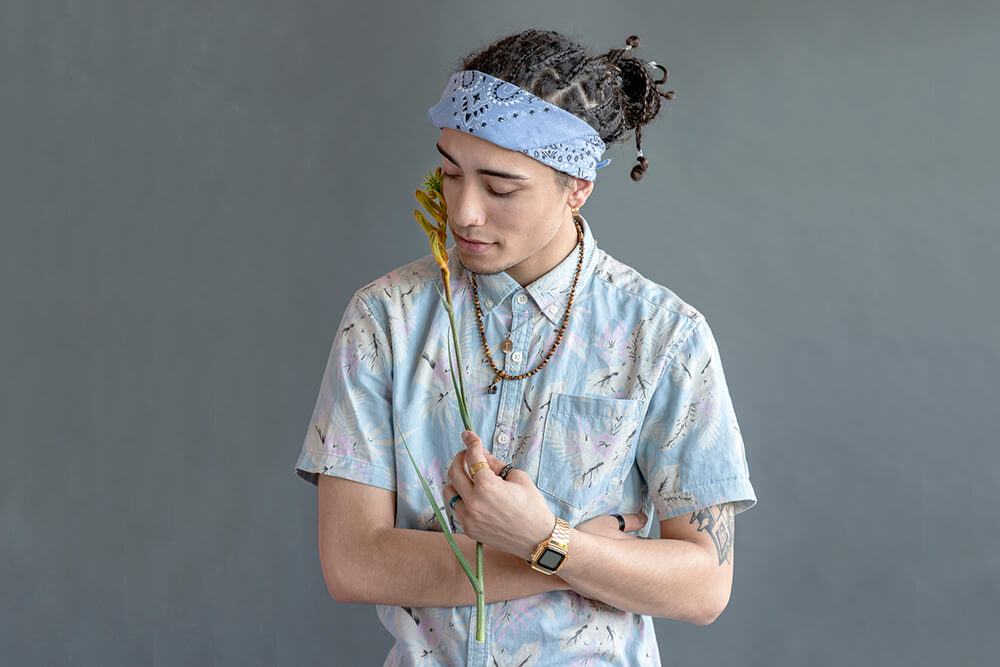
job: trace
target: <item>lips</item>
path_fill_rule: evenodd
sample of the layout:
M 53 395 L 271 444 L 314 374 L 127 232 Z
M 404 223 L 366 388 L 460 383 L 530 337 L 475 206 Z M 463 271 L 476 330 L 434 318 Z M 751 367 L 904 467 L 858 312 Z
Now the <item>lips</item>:
M 460 249 L 469 252 L 484 252 L 491 248 L 496 243 L 469 240 L 464 238 L 453 232 L 456 242 Z
M 453 232 L 454 236 L 459 239 L 468 243 L 473 243 L 478 244 L 487 245 L 490 243 L 488 242 L 471 239 L 466 238 L 459 235 Z

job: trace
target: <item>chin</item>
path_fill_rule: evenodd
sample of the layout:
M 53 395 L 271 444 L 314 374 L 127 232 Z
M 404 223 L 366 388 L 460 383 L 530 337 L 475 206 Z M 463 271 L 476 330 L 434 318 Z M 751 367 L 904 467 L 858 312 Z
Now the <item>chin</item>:
M 480 257 L 473 256 L 469 257 L 459 253 L 459 258 L 466 269 L 475 273 L 483 275 L 490 275 L 499 273 L 507 269 L 507 265 L 499 264 L 494 261 L 487 261 Z

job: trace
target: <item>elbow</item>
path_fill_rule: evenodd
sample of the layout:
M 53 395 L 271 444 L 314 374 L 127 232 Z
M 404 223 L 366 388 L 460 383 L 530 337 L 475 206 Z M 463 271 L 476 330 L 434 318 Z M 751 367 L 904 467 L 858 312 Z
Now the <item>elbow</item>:
M 701 626 L 707 626 L 711 624 L 720 616 L 727 606 L 730 598 L 731 585 L 728 584 L 723 587 L 721 586 L 710 595 L 706 595 L 702 603 L 689 620 L 693 624 Z
M 327 589 L 332 598 L 341 603 L 361 603 L 368 602 L 358 584 L 361 578 L 349 570 L 344 560 L 336 564 L 321 563 L 323 574 Z
M 332 598 L 338 602 L 343 603 L 353 603 L 358 601 L 352 594 L 351 592 L 338 586 L 333 586 L 328 583 L 327 588 Z
M 341 603 L 352 603 L 357 601 L 356 596 L 356 591 L 351 590 L 345 578 L 337 576 L 326 568 L 324 568 L 324 577 L 328 591 L 332 598 Z
M 698 615 L 691 619 L 691 622 L 696 625 L 702 626 L 706 626 L 710 625 L 720 616 L 726 605 L 717 606 L 709 607 L 705 609 Z
M 328 591 L 332 598 L 341 603 L 372 603 L 373 590 L 366 588 L 371 582 L 371 564 L 362 562 L 362 554 L 371 553 L 370 543 L 360 538 L 348 539 L 334 539 L 321 534 L 320 539 L 320 563 L 324 580 Z

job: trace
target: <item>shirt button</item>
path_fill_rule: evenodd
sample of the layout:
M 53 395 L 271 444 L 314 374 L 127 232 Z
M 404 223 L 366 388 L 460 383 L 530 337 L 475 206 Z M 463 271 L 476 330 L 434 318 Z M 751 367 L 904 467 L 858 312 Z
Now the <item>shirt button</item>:
M 507 444 L 509 441 L 509 437 L 506 432 L 502 432 L 496 437 L 498 444 Z
M 487 307 L 487 308 L 491 308 L 495 305 L 494 304 L 493 300 L 489 299 L 487 299 L 485 303 Z
M 516 302 L 520 305 L 524 305 L 528 300 L 528 296 L 524 294 L 519 294 L 516 298 Z
M 511 360 L 515 363 L 520 363 L 522 358 L 522 354 L 516 351 L 511 354 Z

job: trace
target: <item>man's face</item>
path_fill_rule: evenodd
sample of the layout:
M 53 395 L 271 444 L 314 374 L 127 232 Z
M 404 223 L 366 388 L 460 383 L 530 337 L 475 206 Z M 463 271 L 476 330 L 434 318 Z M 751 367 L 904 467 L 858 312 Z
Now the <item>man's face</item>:
M 570 208 L 582 205 L 593 188 L 593 183 L 576 178 L 574 189 L 566 190 L 557 183 L 556 174 L 550 167 L 522 153 L 500 147 L 484 139 L 450 128 L 443 128 L 437 147 L 441 153 L 444 178 L 442 186 L 448 209 L 449 224 L 462 264 L 476 273 L 488 274 L 505 271 L 524 286 L 547 272 L 566 257 L 576 244 L 577 235 Z

